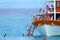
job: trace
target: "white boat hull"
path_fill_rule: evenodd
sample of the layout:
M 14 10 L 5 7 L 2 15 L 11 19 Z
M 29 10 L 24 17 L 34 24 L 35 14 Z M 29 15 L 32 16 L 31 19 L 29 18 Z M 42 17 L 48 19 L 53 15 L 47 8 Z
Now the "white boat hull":
M 46 25 L 41 25 L 40 27 L 40 24 L 37 28 L 38 32 L 39 30 L 40 35 L 52 36 L 56 35 L 60 35 L 60 26 L 48 25 L 44 24 Z

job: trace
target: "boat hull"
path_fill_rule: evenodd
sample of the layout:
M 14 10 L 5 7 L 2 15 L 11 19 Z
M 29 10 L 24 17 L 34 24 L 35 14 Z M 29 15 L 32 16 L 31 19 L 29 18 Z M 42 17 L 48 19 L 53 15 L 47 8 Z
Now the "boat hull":
M 40 27 L 40 25 L 37 27 L 35 28 L 39 31 L 40 35 L 52 36 L 56 35 L 60 35 L 60 26 L 51 25 L 47 25 L 46 24 L 42 25 Z

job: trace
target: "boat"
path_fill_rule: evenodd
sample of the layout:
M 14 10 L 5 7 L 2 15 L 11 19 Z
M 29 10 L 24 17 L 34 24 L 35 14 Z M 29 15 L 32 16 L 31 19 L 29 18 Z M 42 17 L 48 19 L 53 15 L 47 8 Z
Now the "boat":
M 54 36 L 54 35 L 60 35 L 60 4 L 59 4 L 60 2 L 59 0 L 53 1 L 53 0 L 50 1 L 48 2 L 54 2 L 54 4 L 56 4 L 56 5 L 54 5 L 54 11 L 48 11 L 48 14 L 50 16 L 50 19 L 47 18 L 41 18 L 43 16 L 45 17 L 44 15 L 40 15 L 39 14 L 34 16 L 34 18 L 32 23 L 35 29 L 36 28 L 40 34 L 40 35 L 45 35 L 45 36 Z M 39 18 L 38 18 L 39 15 Z M 59 5 L 58 4 L 59 4 Z

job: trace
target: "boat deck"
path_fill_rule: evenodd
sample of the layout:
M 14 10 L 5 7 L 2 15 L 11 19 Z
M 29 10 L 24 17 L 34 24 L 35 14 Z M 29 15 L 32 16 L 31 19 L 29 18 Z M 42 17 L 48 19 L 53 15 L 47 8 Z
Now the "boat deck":
M 33 22 L 33 24 L 35 27 L 39 25 L 45 25 L 43 24 L 52 25 L 60 26 L 60 20 L 50 20 L 44 19 L 42 20 L 37 20 Z

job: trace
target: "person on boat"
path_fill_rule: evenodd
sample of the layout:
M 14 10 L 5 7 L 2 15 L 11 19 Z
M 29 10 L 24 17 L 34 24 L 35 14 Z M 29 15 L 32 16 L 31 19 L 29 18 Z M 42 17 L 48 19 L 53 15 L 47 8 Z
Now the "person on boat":
M 50 7 L 46 4 L 46 11 L 48 12 Z
M 54 11 L 54 7 L 55 6 L 51 5 L 51 11 Z

